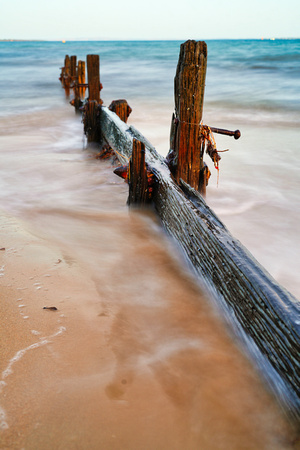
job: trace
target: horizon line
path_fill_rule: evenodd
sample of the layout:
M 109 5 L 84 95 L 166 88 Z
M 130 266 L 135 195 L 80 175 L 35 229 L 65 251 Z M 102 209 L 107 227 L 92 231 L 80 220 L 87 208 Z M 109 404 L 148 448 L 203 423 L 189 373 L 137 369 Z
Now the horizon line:
M 0 42 L 60 42 L 64 43 L 69 42 L 126 42 L 132 42 L 163 41 L 185 41 L 190 39 L 151 39 L 124 39 L 114 38 L 116 39 L 110 38 L 82 38 L 60 39 L 32 39 L 26 38 L 22 39 L 6 38 L 0 38 Z M 198 39 L 201 40 L 205 40 L 209 41 L 216 40 L 296 40 L 300 39 L 300 37 L 277 37 L 271 36 L 273 37 L 247 38 L 214 38 Z M 197 39 L 191 39 L 192 40 L 199 40 Z

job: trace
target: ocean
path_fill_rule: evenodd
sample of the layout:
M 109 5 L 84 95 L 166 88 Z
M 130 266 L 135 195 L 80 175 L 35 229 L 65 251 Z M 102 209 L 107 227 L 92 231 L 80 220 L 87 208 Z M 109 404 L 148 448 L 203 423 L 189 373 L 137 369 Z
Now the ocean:
M 66 447 L 78 436 L 78 445 L 87 445 L 87 437 L 95 443 L 90 448 L 117 448 L 114 439 L 121 436 L 118 448 L 140 448 L 151 442 L 150 448 L 245 448 L 250 438 L 254 448 L 280 448 L 280 429 L 248 362 L 235 353 L 236 341 L 219 327 L 219 313 L 206 312 L 205 299 L 174 243 L 164 235 L 156 218 L 149 213 L 128 213 L 128 185 L 114 174 L 111 161 L 95 159 L 96 149 L 87 147 L 80 115 L 76 114 L 58 79 L 67 53 L 85 61 L 87 54 L 100 54 L 101 97 L 105 106 L 118 99 L 126 99 L 133 110 L 127 123 L 134 125 L 165 157 L 169 150 L 170 125 L 174 106 L 174 82 L 181 41 L 128 41 L 32 42 L 0 42 L 0 203 L 2 240 L 7 230 L 21 234 L 24 244 L 1 251 L 0 279 L 3 284 L 1 336 L 12 336 L 3 346 L 0 426 L 12 441 L 19 435 L 21 448 L 36 446 L 36 435 L 53 449 L 55 440 Z M 212 173 L 207 190 L 206 201 L 228 228 L 278 282 L 298 298 L 300 294 L 299 186 L 300 181 L 300 40 L 209 40 L 203 123 L 215 127 L 241 131 L 241 139 L 215 135 L 218 150 L 230 149 L 221 155 L 219 178 L 211 160 L 205 159 Z M 36 306 L 48 296 L 56 300 L 62 314 L 41 319 L 41 309 Z M 22 291 L 22 303 L 9 317 L 5 292 L 13 292 L 12 286 Z M 51 268 L 44 268 L 47 261 L 37 237 L 43 240 L 53 259 Z M 18 428 L 27 417 L 28 404 L 32 411 L 22 436 Z M 11 331 L 21 322 L 27 326 L 23 334 Z M 23 255 L 34 262 L 27 269 L 21 265 Z M 56 345 L 57 325 L 65 332 Z M 38 340 L 37 333 L 50 338 L 51 342 Z M 45 352 L 41 358 L 40 346 L 46 342 Z M 36 299 L 36 289 L 44 297 Z M 11 261 L 15 261 L 16 269 L 11 270 Z M 58 260 L 57 247 L 63 255 Z M 57 288 L 55 274 L 61 281 Z
M 219 182 L 211 161 L 207 161 L 212 173 L 207 192 L 207 202 L 230 230 L 250 251 L 275 279 L 295 295 L 299 297 L 300 287 L 298 274 L 300 267 L 299 211 L 300 95 L 300 40 L 209 40 L 203 123 L 220 128 L 240 129 L 242 135 L 239 140 L 216 135 L 217 149 L 230 149 L 221 156 Z M 180 41 L 120 41 L 82 42 L 0 42 L 0 81 L 1 95 L 0 122 L 1 144 L 0 191 L 2 208 L 20 216 L 31 208 L 45 206 L 47 196 L 49 203 L 57 204 L 56 194 L 68 209 L 75 186 L 64 186 L 55 176 L 50 180 L 42 179 L 42 168 L 35 157 L 33 165 L 30 156 L 35 149 L 40 157 L 51 158 L 68 147 L 68 160 L 80 159 L 85 145 L 80 120 L 75 114 L 57 79 L 66 54 L 85 60 L 87 53 L 100 54 L 100 76 L 103 87 L 101 97 L 107 107 L 113 99 L 126 98 L 133 111 L 128 121 L 141 131 L 162 155 L 166 155 L 169 149 L 169 133 L 172 113 L 174 108 L 173 87 L 180 46 Z M 102 208 L 104 203 L 92 196 L 84 201 L 87 208 Z M 22 162 L 20 168 L 8 159 L 13 157 Z M 112 201 L 109 205 L 105 196 L 105 206 L 113 209 L 118 206 Z M 57 186 L 56 191 L 49 191 L 49 184 Z M 90 190 L 97 192 L 99 188 L 96 183 Z

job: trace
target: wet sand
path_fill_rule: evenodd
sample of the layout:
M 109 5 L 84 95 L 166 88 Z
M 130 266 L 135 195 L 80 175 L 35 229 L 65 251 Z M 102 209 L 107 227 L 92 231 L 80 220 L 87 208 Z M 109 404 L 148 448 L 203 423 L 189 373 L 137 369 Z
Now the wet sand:
M 233 341 L 226 327 L 194 280 L 180 265 L 180 258 L 171 251 L 167 240 L 151 217 L 138 213 L 104 212 L 100 215 L 87 214 L 83 217 L 67 217 L 58 211 L 52 213 L 51 220 L 55 217 L 57 231 L 61 220 L 62 234 L 54 239 L 46 226 L 43 237 L 29 229 L 28 225 L 6 215 L 1 214 L 0 270 L 1 279 L 0 376 L 0 449 L 7 449 L 234 449 L 279 449 L 298 448 L 296 433 L 250 363 Z M 73 223 L 72 240 L 65 239 L 68 232 L 67 223 Z M 85 233 L 81 240 L 76 238 L 84 224 Z M 55 306 L 57 311 L 45 310 L 43 306 Z M 90 252 L 80 250 L 91 247 Z

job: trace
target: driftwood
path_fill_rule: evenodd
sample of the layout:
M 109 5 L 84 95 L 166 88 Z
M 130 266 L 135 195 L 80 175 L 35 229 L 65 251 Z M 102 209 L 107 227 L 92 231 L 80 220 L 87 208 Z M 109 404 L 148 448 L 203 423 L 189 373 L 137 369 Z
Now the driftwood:
M 134 138 L 145 144 L 145 159 L 148 169 L 152 171 L 156 179 L 156 187 L 153 194 L 155 207 L 164 227 L 170 235 L 174 237 L 196 274 L 219 299 L 266 358 L 284 382 L 286 389 L 295 404 L 291 409 L 291 413 L 300 418 L 300 305 L 296 298 L 277 283 L 255 259 L 239 241 L 234 238 L 206 203 L 199 193 L 179 178 L 179 185 L 175 182 L 163 157 L 157 153 L 154 147 L 133 127 L 129 127 L 107 108 L 101 107 L 100 116 L 102 136 L 116 153 L 121 163 L 125 164 L 131 156 Z

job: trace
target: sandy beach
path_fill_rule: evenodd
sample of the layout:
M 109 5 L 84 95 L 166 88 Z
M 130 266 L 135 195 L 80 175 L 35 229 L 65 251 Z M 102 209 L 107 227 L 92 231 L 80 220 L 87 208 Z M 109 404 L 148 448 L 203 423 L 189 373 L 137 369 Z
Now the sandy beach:
M 103 213 L 101 217 L 85 217 L 86 231 L 93 237 L 98 234 L 102 264 L 80 257 L 80 243 L 67 247 L 54 241 L 51 236 L 40 236 L 30 230 L 27 224 L 5 214 L 1 215 L 0 275 L 1 285 L 0 436 L 0 449 L 247 449 L 273 449 L 298 448 L 296 433 L 252 366 L 233 341 L 223 322 L 192 278 L 180 265 L 179 256 L 169 251 L 167 241 L 151 216 L 137 213 L 125 214 Z M 121 233 L 125 238 L 121 246 L 114 233 Z M 125 282 L 133 272 L 136 276 L 134 282 Z M 46 306 L 58 308 L 54 310 L 42 309 Z M 101 234 L 102 227 L 107 230 L 106 235 Z

